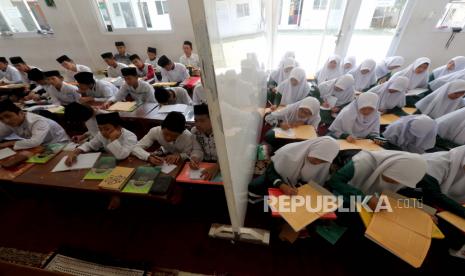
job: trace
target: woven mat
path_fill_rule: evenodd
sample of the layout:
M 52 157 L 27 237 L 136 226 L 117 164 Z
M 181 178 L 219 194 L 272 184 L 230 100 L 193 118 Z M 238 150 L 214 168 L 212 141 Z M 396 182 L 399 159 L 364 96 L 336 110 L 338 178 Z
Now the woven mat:
M 13 248 L 0 247 L 0 260 L 6 262 L 10 263 L 38 268 L 42 267 L 51 254 L 49 253 L 46 254 L 22 250 L 20 250 Z

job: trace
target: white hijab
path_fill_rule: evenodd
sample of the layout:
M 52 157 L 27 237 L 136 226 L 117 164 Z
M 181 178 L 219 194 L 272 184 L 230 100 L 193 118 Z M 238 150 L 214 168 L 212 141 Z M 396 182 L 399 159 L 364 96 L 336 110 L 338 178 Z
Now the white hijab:
M 445 75 L 436 79 L 429 83 L 430 89 L 434 91 L 435 90 L 447 83 L 451 82 L 451 81 L 460 79 L 465 80 L 465 69 L 446 75 Z
M 350 102 L 354 99 L 354 80 L 353 76 L 349 74 L 345 74 L 335 79 L 324 82 L 318 85 L 318 88 L 320 92 L 320 97 L 326 100 L 328 97 L 333 96 L 337 98 L 336 106 L 340 106 Z M 336 91 L 334 88 L 337 87 L 343 90 L 341 91 Z
M 276 170 L 285 182 L 290 182 L 291 185 L 296 185 L 300 180 L 304 182 L 309 182 L 312 180 L 321 185 L 323 185 L 328 178 L 332 161 L 337 155 L 339 151 L 339 145 L 332 137 L 324 136 L 311 140 L 288 144 L 279 149 L 271 159 Z M 328 162 L 317 165 L 314 165 L 309 162 L 307 157 L 314 157 Z
M 341 65 L 341 69 L 343 74 L 347 74 L 350 71 L 356 67 L 356 57 L 354 56 L 347 56 L 349 57 L 345 57 L 343 63 Z M 346 69 L 345 66 L 346 64 L 350 64 L 351 66 L 351 67 Z
M 421 88 L 426 88 L 428 83 L 428 70 L 425 70 L 423 73 L 419 74 L 415 73 L 416 68 L 417 68 L 426 62 L 429 66 L 431 63 L 430 59 L 425 57 L 424 57 L 416 59 L 412 64 L 411 64 L 406 68 L 394 74 L 393 77 L 404 76 L 408 78 L 409 80 L 409 91 L 410 89 Z
M 317 82 L 320 83 L 330 80 L 334 79 L 342 75 L 343 73 L 341 69 L 341 57 L 337 55 L 331 55 L 327 60 L 324 65 L 315 75 Z M 332 61 L 336 61 L 336 67 L 333 69 L 328 68 L 328 64 Z
M 302 122 L 307 125 L 313 125 L 317 130 L 318 125 L 321 120 L 320 113 L 320 102 L 316 98 L 312 97 L 307 97 L 302 100 L 287 106 L 284 109 L 272 112 L 269 116 L 272 116 L 280 120 L 286 121 L 290 123 Z M 313 115 L 308 118 L 303 119 L 298 116 L 298 110 L 301 108 L 309 109 L 312 114 Z
M 405 94 L 407 90 L 409 83 L 408 77 L 400 77 L 392 78 L 380 85 L 377 85 L 368 91 L 375 93 L 379 96 L 378 106 L 378 110 L 387 110 L 395 108 L 393 107 L 398 107 L 403 108 L 406 104 L 406 96 Z M 390 93 L 389 91 L 391 89 L 399 92 Z
M 457 109 L 463 106 L 463 97 L 458 98 L 454 100 L 449 99 L 448 95 L 453 93 L 465 91 L 465 80 L 455 80 L 451 82 L 444 85 L 416 103 L 415 106 L 424 114 L 426 114 L 435 119 L 440 117 Z
M 355 90 L 360 91 L 362 91 L 366 89 L 375 84 L 377 80 L 376 76 L 375 71 L 376 62 L 372 59 L 368 59 L 364 61 L 357 67 L 350 71 L 350 74 L 352 74 L 354 78 L 355 82 Z M 361 70 L 369 70 L 369 72 L 365 74 L 361 74 Z
M 329 128 L 330 131 L 334 133 L 338 137 L 345 133 L 349 134 L 357 138 L 364 138 L 371 134 L 379 134 L 380 122 L 380 114 L 377 110 L 378 100 L 378 96 L 374 93 L 370 92 L 366 92 L 361 94 L 358 98 L 348 105 L 343 108 Z M 358 111 L 365 107 L 371 107 L 376 110 L 368 116 L 364 116 Z
M 404 62 L 404 58 L 401 56 L 391 56 L 393 57 L 388 57 L 377 63 L 376 69 L 375 70 L 377 79 L 381 78 L 388 74 L 388 73 L 392 71 L 387 67 L 396 66 L 403 66 Z
M 426 115 L 408 115 L 401 118 L 388 126 L 384 132 L 383 135 L 389 142 L 401 148 L 402 150 L 414 153 L 423 153 L 427 150 L 434 147 L 436 142 L 437 128 L 437 122 Z
M 460 203 L 464 203 L 465 201 L 465 146 L 461 146 L 447 151 L 431 153 L 422 155 L 428 164 L 427 173 L 438 181 L 442 192 L 443 193 Z
M 285 80 L 278 85 L 277 90 L 282 95 L 281 104 L 284 105 L 288 105 L 294 103 L 307 97 L 310 91 L 310 87 L 306 79 L 306 75 L 305 71 L 301 68 L 296 67 L 290 73 L 289 78 Z M 299 83 L 295 86 L 292 86 L 290 79 L 292 78 L 296 79 Z
M 289 78 L 290 72 L 286 73 L 285 70 L 286 69 L 290 68 L 294 68 L 298 65 L 296 65 L 296 61 L 292 58 L 286 58 L 280 62 L 279 68 L 275 70 L 270 74 L 270 78 L 278 84 L 279 84 L 286 79 Z
M 463 56 L 456 56 L 448 61 L 448 63 L 433 70 L 432 73 L 433 74 L 435 79 L 461 70 L 465 69 L 465 57 Z M 454 62 L 454 69 L 450 70 L 447 69 L 447 64 L 451 62 Z
M 366 194 L 382 193 L 385 190 L 395 192 L 404 187 L 416 188 L 417 183 L 425 176 L 427 164 L 420 155 L 406 152 L 385 150 L 373 152 L 367 151 L 361 151 L 352 158 L 355 170 L 354 175 L 350 182 L 351 185 L 359 189 Z M 388 183 L 381 179 L 383 175 L 398 182 L 400 184 L 394 184 Z
M 457 110 L 440 117 L 435 120 L 438 124 L 438 134 L 441 138 L 446 139 L 460 145 L 465 145 L 465 108 Z

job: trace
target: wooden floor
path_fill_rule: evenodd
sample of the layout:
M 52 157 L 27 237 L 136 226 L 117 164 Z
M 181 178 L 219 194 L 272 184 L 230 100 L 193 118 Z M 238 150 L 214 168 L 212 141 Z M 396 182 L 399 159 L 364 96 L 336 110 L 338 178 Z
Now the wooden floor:
M 121 208 L 114 211 L 106 211 L 107 198 L 100 194 L 38 189 L 30 187 L 8 187 L 9 198 L 0 191 L 0 246 L 40 252 L 47 252 L 62 247 L 73 248 L 90 251 L 128 262 L 146 264 L 153 266 L 207 274 L 250 275 L 358 275 L 368 273 L 375 275 L 393 273 L 397 275 L 426 273 L 431 274 L 447 271 L 465 271 L 465 260 L 453 258 L 448 255 L 444 241 L 434 240 L 429 255 L 421 269 L 415 269 L 362 236 L 348 232 L 334 247 L 317 236 L 301 240 L 292 245 L 279 241 L 276 236 L 276 221 L 261 213 L 262 205 L 249 207 L 246 225 L 264 227 L 273 229 L 270 247 L 208 238 L 208 233 L 211 223 L 228 223 L 226 204 L 222 187 L 209 187 L 205 189 L 188 189 L 184 194 L 184 202 L 175 206 L 163 204 L 138 198 L 123 200 Z

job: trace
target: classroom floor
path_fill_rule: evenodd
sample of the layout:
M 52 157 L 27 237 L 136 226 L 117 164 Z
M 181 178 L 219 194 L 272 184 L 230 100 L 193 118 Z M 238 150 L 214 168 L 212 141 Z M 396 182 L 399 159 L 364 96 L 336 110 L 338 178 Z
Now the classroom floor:
M 181 204 L 175 206 L 163 204 L 141 198 L 123 199 L 121 207 L 114 211 L 106 211 L 107 198 L 100 194 L 41 189 L 9 186 L 8 193 L 13 197 L 7 197 L 0 191 L 0 246 L 39 252 L 49 252 L 61 247 L 73 248 L 90 251 L 134 263 L 144 263 L 153 266 L 206 274 L 229 275 L 356 275 L 368 273 L 374 274 L 443 273 L 445 268 L 449 271 L 459 271 L 465 269 L 465 260 L 450 257 L 443 241 L 434 240 L 429 255 L 421 269 L 416 270 L 367 239 L 348 232 L 334 247 L 318 236 L 298 241 L 292 245 L 280 241 L 274 229 L 270 247 L 245 243 L 233 243 L 229 241 L 209 238 L 208 233 L 211 223 L 228 223 L 227 209 L 223 191 L 217 187 L 187 189 Z M 278 223 L 261 213 L 262 205 L 249 208 L 246 225 L 275 229 Z

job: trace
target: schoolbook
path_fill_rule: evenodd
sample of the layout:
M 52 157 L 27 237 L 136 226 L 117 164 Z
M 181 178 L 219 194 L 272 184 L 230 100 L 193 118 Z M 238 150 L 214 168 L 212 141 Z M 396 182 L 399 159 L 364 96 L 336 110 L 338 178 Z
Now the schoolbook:
M 112 156 L 103 156 L 99 158 L 99 159 L 95 164 L 93 168 L 90 169 L 88 173 L 84 176 L 83 180 L 104 180 L 111 172 L 116 166 L 116 158 Z
M 28 163 L 45 164 L 58 154 L 65 146 L 64 144 L 54 143 L 56 144 L 51 144 L 47 145 L 42 153 L 39 153 L 31 157 L 27 160 Z
M 129 193 L 147 194 L 150 190 L 161 170 L 161 169 L 157 167 L 142 166 L 137 168 L 134 174 L 123 189 L 123 192 Z
M 168 175 L 159 175 L 156 179 L 150 190 L 150 194 L 157 195 L 166 195 L 170 193 L 172 185 L 174 178 Z
M 99 186 L 99 188 L 117 191 L 121 190 L 128 180 L 131 177 L 135 170 L 134 168 L 121 167 L 117 166 L 112 171 L 98 186 Z

